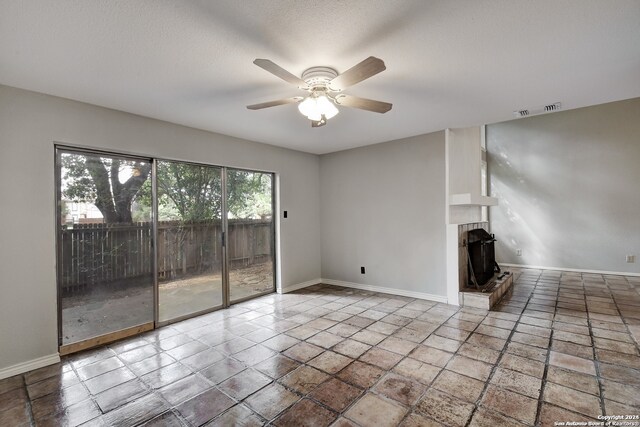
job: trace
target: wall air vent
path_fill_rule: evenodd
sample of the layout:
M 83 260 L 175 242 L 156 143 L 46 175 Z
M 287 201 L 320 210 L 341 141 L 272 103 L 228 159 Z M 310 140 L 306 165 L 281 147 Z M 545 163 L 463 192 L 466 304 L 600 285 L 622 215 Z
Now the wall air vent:
M 561 103 L 557 102 L 557 103 L 546 105 L 544 107 L 544 111 L 546 112 L 550 112 L 559 110 L 561 107 Z
M 546 113 L 557 111 L 561 109 L 561 103 L 559 102 L 546 105 L 529 109 L 517 110 L 513 112 L 516 117 L 524 117 Z

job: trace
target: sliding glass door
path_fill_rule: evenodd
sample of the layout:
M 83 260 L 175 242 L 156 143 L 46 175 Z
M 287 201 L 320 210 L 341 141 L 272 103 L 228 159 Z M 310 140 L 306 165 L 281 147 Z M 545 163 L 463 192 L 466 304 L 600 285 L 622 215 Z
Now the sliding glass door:
M 227 169 L 227 203 L 228 237 L 229 293 L 231 303 L 239 301 L 275 290 L 274 255 L 273 174 L 251 171 L 232 169 Z
M 58 147 L 56 153 L 58 223 L 57 256 L 60 353 L 65 354 L 119 339 L 168 323 L 207 312 L 275 290 L 274 174 L 166 160 L 160 160 Z
M 222 231 L 222 168 L 162 160 L 157 162 L 156 172 L 157 186 L 157 207 L 158 211 L 157 236 L 158 258 L 157 268 L 159 287 L 159 321 L 164 322 L 181 318 L 223 306 L 222 270 L 223 264 Z
M 152 222 L 151 217 L 151 163 L 149 159 L 87 153 L 79 151 L 57 150 L 58 200 L 58 251 L 59 339 L 62 352 L 79 350 L 92 345 L 84 343 L 111 341 L 152 328 L 154 319 Z

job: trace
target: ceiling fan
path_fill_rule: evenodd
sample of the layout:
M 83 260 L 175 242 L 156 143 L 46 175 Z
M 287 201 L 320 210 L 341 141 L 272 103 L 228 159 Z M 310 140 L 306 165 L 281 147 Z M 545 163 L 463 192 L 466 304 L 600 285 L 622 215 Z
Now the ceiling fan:
M 377 74 L 385 70 L 386 66 L 381 59 L 371 56 L 343 73 L 339 74 L 332 68 L 320 66 L 309 68 L 303 72 L 301 78 L 294 75 L 268 59 L 255 59 L 253 63 L 283 80 L 309 92 L 306 97 L 299 96 L 246 106 L 251 110 L 255 110 L 293 103 L 299 103 L 298 110 L 309 119 L 312 127 L 319 127 L 325 125 L 329 119 L 335 116 L 339 111 L 336 105 L 355 108 L 384 114 L 392 108 L 392 104 L 384 102 L 357 97 L 340 93 L 345 89 Z

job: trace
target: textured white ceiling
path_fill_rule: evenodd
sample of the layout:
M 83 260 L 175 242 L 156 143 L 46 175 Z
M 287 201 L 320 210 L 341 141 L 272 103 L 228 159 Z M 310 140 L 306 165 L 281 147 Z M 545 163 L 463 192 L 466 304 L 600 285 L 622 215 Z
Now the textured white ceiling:
M 487 1 L 447 0 L 209 0 L 75 0 L 0 0 L 0 83 L 69 98 L 220 133 L 314 153 L 325 153 L 440 130 L 510 120 L 513 110 L 560 101 L 569 109 L 640 96 L 640 0 L 493 0 Z M 388 69 L 344 93 L 393 103 L 393 109 L 385 115 L 345 108 L 324 127 L 314 129 L 292 104 L 259 111 L 246 110 L 245 105 L 304 94 L 251 63 L 256 58 L 268 58 L 297 75 L 310 66 L 325 65 L 342 72 L 370 55 L 382 58 Z

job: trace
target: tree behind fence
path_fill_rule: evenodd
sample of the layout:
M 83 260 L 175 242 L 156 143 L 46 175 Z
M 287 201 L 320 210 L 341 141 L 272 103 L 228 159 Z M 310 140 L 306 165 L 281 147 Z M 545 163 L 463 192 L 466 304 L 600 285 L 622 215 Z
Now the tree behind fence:
M 116 287 L 130 286 L 139 282 L 148 284 L 153 272 L 153 230 L 151 222 L 140 222 L 129 224 L 75 224 L 73 228 L 62 228 L 61 235 L 59 263 L 62 291 L 66 294 L 82 291 L 89 291 L 103 286 Z M 190 222 L 168 221 L 158 222 L 158 275 L 160 280 L 171 280 L 198 274 L 219 274 L 222 265 L 221 240 L 221 222 L 212 220 Z M 271 220 L 229 220 L 227 242 L 229 262 L 235 266 L 248 266 L 272 259 L 273 249 L 273 229 Z

